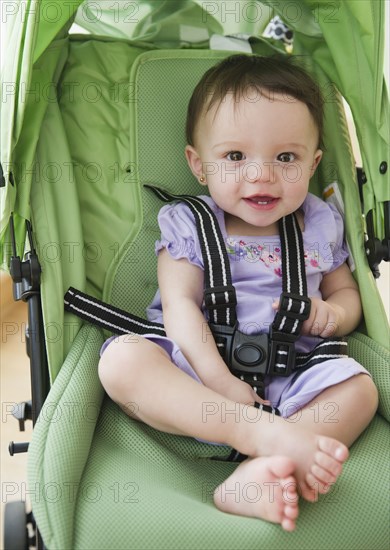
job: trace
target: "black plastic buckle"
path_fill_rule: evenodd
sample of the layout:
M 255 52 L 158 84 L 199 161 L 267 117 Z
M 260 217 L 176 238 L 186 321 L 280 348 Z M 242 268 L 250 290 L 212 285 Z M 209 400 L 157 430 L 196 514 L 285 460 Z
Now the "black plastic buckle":
M 221 325 L 209 322 L 209 327 L 212 333 L 218 350 L 225 363 L 229 366 L 230 355 L 233 343 L 234 335 L 237 329 L 237 323 L 235 326 Z
M 295 320 L 304 321 L 308 319 L 310 315 L 311 305 L 311 300 L 309 297 L 287 292 L 282 292 L 280 296 L 279 303 L 279 314 Z M 303 313 L 300 312 L 302 301 L 305 304 Z M 290 310 L 288 309 L 290 300 L 292 300 L 292 307 Z
M 268 364 L 268 374 L 272 376 L 278 376 L 287 377 L 291 374 L 295 365 L 295 360 L 296 356 L 295 347 L 296 336 L 291 335 L 276 331 L 271 328 L 270 333 L 269 359 Z M 278 352 L 282 352 L 284 357 L 286 358 L 282 365 L 278 362 Z
M 228 285 L 224 286 L 220 286 L 209 288 L 204 289 L 204 300 L 206 308 L 210 310 L 235 307 L 237 304 L 236 292 L 233 285 Z M 225 293 L 228 292 L 228 301 L 226 301 Z M 212 293 L 215 297 L 215 302 L 214 304 L 212 297 Z
M 268 364 L 268 354 L 269 338 L 268 334 L 246 334 L 238 330 L 237 324 L 233 327 L 209 323 L 210 330 L 213 334 L 215 342 L 222 357 L 232 373 L 236 376 L 249 376 L 258 375 L 263 376 L 267 374 Z

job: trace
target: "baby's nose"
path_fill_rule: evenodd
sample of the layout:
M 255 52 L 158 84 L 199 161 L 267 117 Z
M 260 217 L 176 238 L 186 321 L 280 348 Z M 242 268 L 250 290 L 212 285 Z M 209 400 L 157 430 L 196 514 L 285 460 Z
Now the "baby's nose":
M 244 176 L 246 180 L 253 183 L 260 182 L 264 182 L 269 183 L 274 181 L 274 170 L 275 168 L 274 163 L 265 161 L 257 161 L 248 163 L 245 167 L 245 171 Z

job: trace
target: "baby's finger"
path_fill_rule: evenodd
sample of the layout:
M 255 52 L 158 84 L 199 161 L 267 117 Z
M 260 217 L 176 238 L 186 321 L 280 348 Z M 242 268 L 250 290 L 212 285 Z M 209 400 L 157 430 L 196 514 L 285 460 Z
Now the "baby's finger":
M 312 330 L 313 331 L 316 327 L 318 330 L 318 326 L 315 325 L 316 321 L 316 313 L 312 308 L 312 310 L 309 317 L 306 321 L 303 322 L 302 327 L 302 334 L 307 335 L 313 334 Z
M 271 405 L 271 402 L 268 400 L 263 399 L 258 397 L 257 399 L 259 403 L 266 405 Z
M 320 334 L 321 338 L 328 338 L 332 336 L 336 331 L 338 327 L 336 322 L 331 318 L 329 318 L 326 323 L 326 324 Z
M 259 403 L 262 404 L 267 405 L 271 405 L 271 402 L 268 400 L 266 400 L 257 395 L 255 391 L 254 394 L 254 400 Z
M 317 336 L 324 338 L 331 336 L 335 331 L 337 327 L 336 327 L 332 317 L 327 310 L 323 309 L 323 310 L 317 312 L 316 318 L 311 331 L 311 334 Z
M 323 313 L 317 309 L 312 316 L 311 314 L 309 318 L 304 324 L 303 327 L 304 333 L 312 336 L 316 336 L 316 337 L 320 336 L 326 325 L 327 316 L 324 317 Z
M 326 321 L 322 317 L 317 315 L 310 329 L 310 334 L 313 336 L 317 336 L 315 337 L 321 336 L 326 327 Z

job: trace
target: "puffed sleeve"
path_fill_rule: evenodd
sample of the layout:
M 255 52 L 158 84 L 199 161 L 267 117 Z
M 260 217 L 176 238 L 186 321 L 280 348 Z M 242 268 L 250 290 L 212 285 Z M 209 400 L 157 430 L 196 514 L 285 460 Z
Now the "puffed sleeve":
M 201 249 L 198 238 L 195 220 L 193 215 L 189 208 L 183 203 L 170 204 L 162 207 L 158 216 L 158 222 L 161 233 L 161 238 L 156 242 L 155 249 L 157 255 L 161 249 L 165 248 L 173 259 L 180 259 L 185 258 L 191 263 L 203 269 L 204 268 Z
M 307 240 L 310 244 L 311 249 L 317 248 L 319 256 L 318 259 L 321 266 L 321 270 L 325 273 L 333 271 L 343 264 L 347 260 L 349 253 L 344 238 L 344 222 L 342 216 L 334 205 L 326 202 L 313 195 L 309 194 L 304 204 L 305 216 L 305 233 L 307 233 Z
M 340 213 L 334 205 L 330 203 L 326 203 L 326 204 L 330 211 L 329 215 L 330 221 L 333 225 L 334 233 L 333 239 L 330 243 L 329 267 L 328 272 L 334 271 L 348 259 L 349 253 L 346 245 L 344 231 L 344 220 Z

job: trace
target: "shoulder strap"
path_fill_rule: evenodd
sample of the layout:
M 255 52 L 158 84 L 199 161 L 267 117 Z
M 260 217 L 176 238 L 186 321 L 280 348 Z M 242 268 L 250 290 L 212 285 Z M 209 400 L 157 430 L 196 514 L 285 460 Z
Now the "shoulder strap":
M 205 291 L 204 289 L 205 306 L 209 313 L 210 322 L 234 327 L 237 321 L 235 308 L 237 303 L 235 289 L 232 283 L 230 265 L 219 224 L 214 213 L 208 204 L 198 197 L 186 195 L 174 195 L 155 187 L 148 186 L 160 199 L 166 202 L 179 201 L 185 202 L 194 215 L 204 263 Z
M 300 333 L 303 321 L 307 319 L 310 313 L 310 301 L 307 295 L 307 286 L 304 259 L 304 252 L 302 234 L 295 214 L 291 214 L 279 220 L 279 229 L 281 242 L 282 256 L 282 287 L 283 291 L 280 297 L 280 302 L 279 309 L 275 316 L 272 327 L 273 331 L 282 333 L 298 337 Z
M 296 217 L 294 213 L 282 218 L 279 222 L 279 226 L 282 254 L 282 287 L 283 291 L 280 296 L 279 307 L 271 327 L 270 336 L 271 345 L 270 350 L 270 359 L 274 374 L 281 375 L 288 375 L 295 367 L 295 348 L 294 344 L 300 335 L 303 323 L 310 316 L 311 302 L 307 295 L 307 288 L 302 234 Z
M 286 375 L 292 371 L 295 365 L 295 349 L 294 344 L 300 334 L 303 322 L 309 317 L 311 302 L 307 295 L 307 288 L 302 234 L 295 214 L 291 214 L 279 220 L 279 229 L 282 253 L 282 292 L 278 309 L 271 328 L 271 362 L 274 374 Z M 237 319 L 235 306 L 237 302 L 235 290 L 231 280 L 230 264 L 222 234 L 216 216 L 206 202 L 197 197 L 185 195 L 175 195 L 151 186 L 147 186 L 161 199 L 167 202 L 178 200 L 186 203 L 194 215 L 205 268 L 205 305 L 209 312 L 209 319 L 211 324 L 220 326 L 235 327 Z M 224 356 L 223 342 L 220 351 Z

